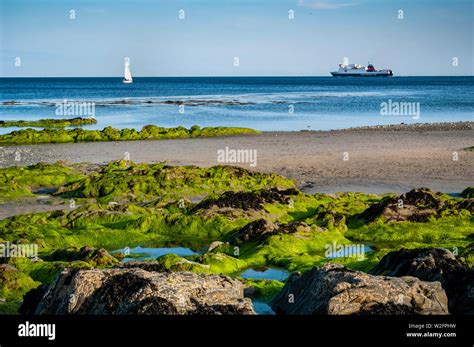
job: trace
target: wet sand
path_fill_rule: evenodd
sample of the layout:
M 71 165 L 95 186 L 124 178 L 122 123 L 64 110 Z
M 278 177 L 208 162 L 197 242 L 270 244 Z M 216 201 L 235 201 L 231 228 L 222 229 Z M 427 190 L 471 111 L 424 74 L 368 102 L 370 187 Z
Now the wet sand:
M 468 186 L 474 186 L 474 152 L 463 149 L 474 145 L 474 129 L 463 130 L 413 129 L 406 130 L 402 128 L 395 131 L 375 131 L 371 129 L 359 129 L 323 132 L 266 132 L 259 135 L 174 140 L 107 142 L 18 146 L 7 146 L 0 148 L 0 167 L 16 165 L 28 165 L 40 162 L 54 162 L 62 160 L 76 163 L 87 162 L 98 164 L 124 158 L 127 152 L 133 162 L 156 162 L 167 161 L 174 165 L 187 165 L 210 166 L 219 164 L 217 152 L 226 148 L 257 150 L 257 165 L 251 168 L 249 163 L 227 163 L 265 172 L 275 172 L 293 179 L 307 193 L 320 192 L 331 193 L 341 191 L 363 191 L 372 193 L 403 192 L 416 187 L 428 187 L 434 190 L 450 193 L 458 193 Z M 17 150 L 21 155 L 21 161 L 14 161 Z

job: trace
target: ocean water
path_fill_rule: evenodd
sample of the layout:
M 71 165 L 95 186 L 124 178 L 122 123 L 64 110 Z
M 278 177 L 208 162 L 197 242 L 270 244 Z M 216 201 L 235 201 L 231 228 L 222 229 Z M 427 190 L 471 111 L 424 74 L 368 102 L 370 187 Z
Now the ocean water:
M 148 124 L 154 124 L 167 127 L 182 125 L 188 127 L 196 124 L 202 126 L 238 126 L 249 127 L 264 131 L 326 130 L 368 125 L 473 120 L 474 108 L 474 76 L 464 77 L 413 77 L 367 78 L 299 77 L 213 77 L 179 78 L 135 78 L 133 84 L 122 84 L 120 78 L 0 78 L 0 120 L 24 120 L 46 118 L 63 118 L 75 116 L 89 116 L 89 114 L 60 115 L 57 105 L 65 100 L 69 102 L 94 102 L 94 115 L 99 123 L 85 128 L 100 129 L 109 125 L 119 128 L 129 127 L 139 129 Z M 411 103 L 413 110 L 402 115 L 381 113 L 382 105 L 390 102 L 392 106 L 397 103 Z M 2 128 L 1 133 L 9 132 L 15 128 Z

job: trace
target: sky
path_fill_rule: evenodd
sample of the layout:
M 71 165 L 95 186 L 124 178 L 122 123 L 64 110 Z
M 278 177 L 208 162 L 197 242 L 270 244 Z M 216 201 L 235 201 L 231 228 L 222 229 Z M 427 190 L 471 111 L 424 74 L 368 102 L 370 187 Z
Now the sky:
M 328 76 L 347 56 L 349 63 L 372 64 L 377 68 L 391 68 L 397 76 L 446 75 L 473 75 L 474 1 L 469 0 L 183 0 L 0 0 L 0 77 L 80 77 L 123 76 L 124 57 L 129 57 L 133 76 Z M 240 63 L 235 67 L 235 57 Z

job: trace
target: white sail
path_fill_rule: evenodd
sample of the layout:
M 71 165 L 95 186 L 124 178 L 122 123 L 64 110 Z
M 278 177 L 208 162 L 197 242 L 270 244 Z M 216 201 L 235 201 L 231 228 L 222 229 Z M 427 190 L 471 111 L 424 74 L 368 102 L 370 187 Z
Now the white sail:
M 131 83 L 133 81 L 130 69 L 130 63 L 126 62 L 125 64 L 124 73 L 124 78 L 123 82 L 126 83 Z

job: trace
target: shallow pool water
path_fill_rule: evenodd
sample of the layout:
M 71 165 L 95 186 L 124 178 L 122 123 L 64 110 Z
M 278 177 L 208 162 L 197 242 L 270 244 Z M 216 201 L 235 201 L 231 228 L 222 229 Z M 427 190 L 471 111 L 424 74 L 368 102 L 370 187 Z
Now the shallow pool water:
M 128 249 L 124 248 L 113 251 L 112 253 L 123 253 L 131 256 L 127 256 L 121 261 L 125 263 L 131 261 L 139 261 L 155 259 L 161 256 L 168 254 L 175 254 L 179 256 L 189 256 L 197 253 L 189 248 L 181 247 L 164 247 L 148 248 L 144 248 L 139 246 L 137 247 Z
M 366 253 L 372 252 L 372 248 L 368 245 L 362 244 L 356 244 L 354 245 L 339 245 L 329 250 L 325 255 L 326 258 L 333 259 L 337 258 L 356 257 L 364 257 Z
M 275 315 L 275 313 L 271 308 L 269 304 L 263 301 L 257 300 L 258 299 L 253 299 L 252 301 L 255 312 L 259 315 Z
M 287 270 L 278 268 L 271 268 L 257 269 L 251 268 L 245 270 L 239 274 L 239 277 L 247 279 L 265 279 L 282 281 L 289 277 L 289 273 Z

